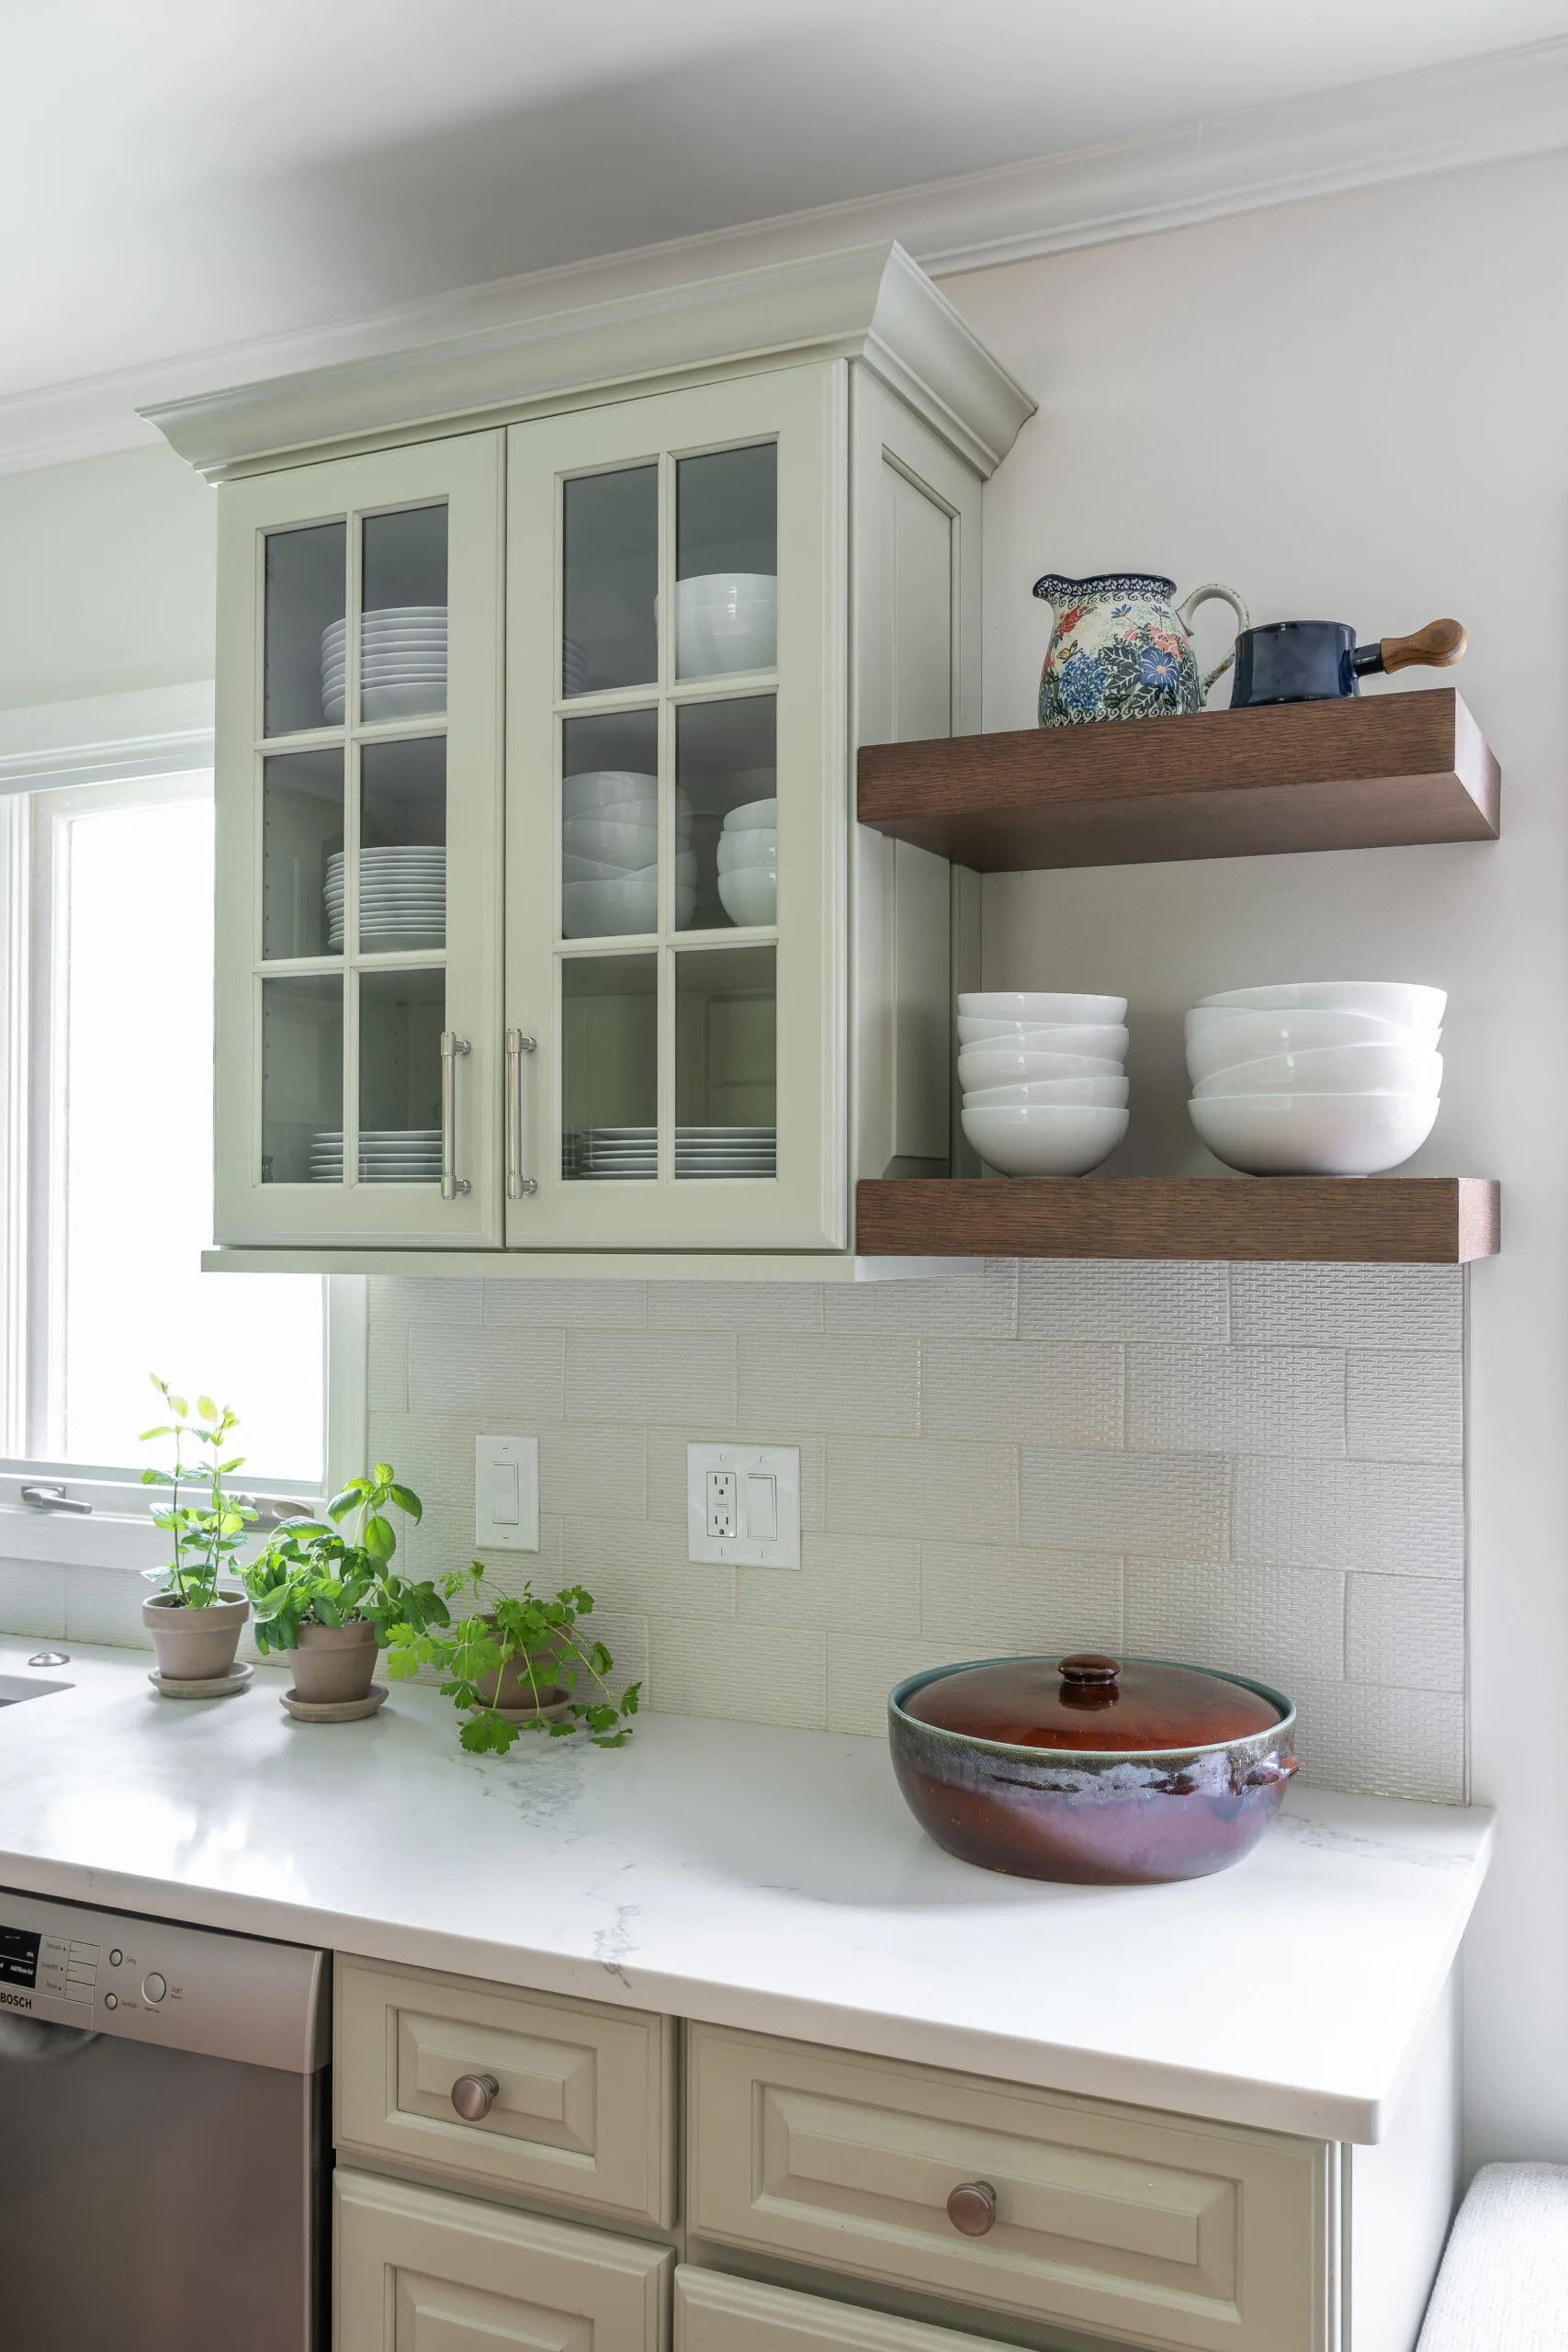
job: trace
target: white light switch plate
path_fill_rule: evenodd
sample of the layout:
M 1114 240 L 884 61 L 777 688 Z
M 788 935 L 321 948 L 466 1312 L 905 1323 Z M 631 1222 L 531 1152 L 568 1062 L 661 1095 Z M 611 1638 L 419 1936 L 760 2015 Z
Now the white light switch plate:
M 688 1444 L 688 1556 L 693 1560 L 791 1569 L 800 1567 L 800 1449 Z
M 539 1551 L 538 1442 L 534 1437 L 480 1436 L 476 1439 L 475 1541 L 480 1550 Z

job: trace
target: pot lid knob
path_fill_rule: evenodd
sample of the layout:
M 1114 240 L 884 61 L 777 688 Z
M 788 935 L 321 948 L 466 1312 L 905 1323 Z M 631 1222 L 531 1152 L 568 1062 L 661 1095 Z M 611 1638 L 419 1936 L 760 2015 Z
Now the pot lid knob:
M 1076 1654 L 1059 1660 L 1059 1668 L 1064 1684 L 1079 1688 L 1114 1686 L 1121 1669 L 1119 1661 L 1100 1654 Z

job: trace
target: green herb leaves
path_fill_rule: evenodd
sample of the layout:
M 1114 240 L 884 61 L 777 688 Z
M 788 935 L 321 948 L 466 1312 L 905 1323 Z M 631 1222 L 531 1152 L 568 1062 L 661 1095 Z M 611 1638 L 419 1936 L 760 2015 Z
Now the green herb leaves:
M 149 1376 L 174 1419 L 141 1432 L 141 1442 L 172 1437 L 175 1442 L 173 1470 L 148 1468 L 141 1473 L 141 1483 L 173 1489 L 169 1507 L 152 1513 L 153 1523 L 172 1536 L 174 1557 L 168 1566 L 143 1572 L 188 1608 L 210 1607 L 219 1598 L 220 1579 L 257 1514 L 246 1502 L 223 1494 L 222 1479 L 243 1465 L 243 1456 L 217 1458 L 224 1441 L 238 1423 L 233 1411 L 199 1396 L 194 1420 L 186 1401 L 154 1374 Z M 201 1504 L 181 1503 L 182 1485 L 205 1495 Z M 186 1448 L 209 1448 L 210 1459 L 187 1459 Z
M 413 1521 L 422 1518 L 422 1504 L 412 1490 L 397 1484 L 390 1465 L 378 1464 L 373 1474 L 355 1478 L 329 1503 L 325 1521 L 303 1517 L 284 1522 L 261 1555 L 242 1573 L 252 1604 L 256 1644 L 264 1653 L 297 1649 L 301 1629 L 312 1623 L 335 1628 L 357 1620 L 371 1625 L 378 1646 L 385 1647 L 393 1632 L 419 1634 L 450 1621 L 446 1603 L 430 1582 L 415 1583 L 391 1573 L 388 1566 L 396 1551 L 396 1532 L 384 1510 L 389 1504 Z M 351 1539 L 340 1532 L 339 1523 L 357 1510 L 358 1521 Z
M 484 1590 L 485 1566 L 478 1562 L 441 1579 L 446 1601 L 466 1600 L 468 1608 L 443 1633 L 412 1623 L 392 1628 L 386 1660 L 390 1676 L 407 1680 L 426 1665 L 445 1674 L 440 1689 L 468 1719 L 459 1732 L 460 1744 L 468 1753 L 507 1753 L 525 1727 L 559 1738 L 583 1728 L 598 1747 L 622 1746 L 639 1702 L 640 1685 L 628 1686 L 616 1700 L 606 1684 L 615 1662 L 604 1643 L 581 1637 L 580 1621 L 592 1613 L 593 1598 L 581 1584 L 564 1588 L 552 1598 L 535 1595 L 527 1583 L 520 1595 L 489 1596 Z

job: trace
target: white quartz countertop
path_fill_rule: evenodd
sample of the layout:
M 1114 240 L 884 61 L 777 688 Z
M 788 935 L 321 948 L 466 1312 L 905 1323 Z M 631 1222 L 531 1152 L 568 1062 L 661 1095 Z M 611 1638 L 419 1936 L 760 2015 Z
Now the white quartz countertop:
M 299 1726 L 276 1704 L 287 1674 L 262 1668 L 245 1697 L 196 1704 L 158 1699 L 141 1652 L 72 1649 L 68 1691 L 0 1709 L 0 1886 L 348 1951 L 1315 2138 L 1376 2140 L 1449 1972 L 1489 1859 L 1490 1814 L 1293 1789 L 1271 1834 L 1235 1870 L 1181 1885 L 1100 1890 L 1014 1880 L 967 1866 L 933 1847 L 906 1812 L 880 1741 L 668 1716 L 645 1716 L 624 1750 L 526 1738 L 504 1759 L 464 1756 L 452 1711 L 432 1690 L 402 1686 L 371 1722 L 338 1727 Z M 0 1674 L 23 1673 L 37 1641 L 0 1637 Z

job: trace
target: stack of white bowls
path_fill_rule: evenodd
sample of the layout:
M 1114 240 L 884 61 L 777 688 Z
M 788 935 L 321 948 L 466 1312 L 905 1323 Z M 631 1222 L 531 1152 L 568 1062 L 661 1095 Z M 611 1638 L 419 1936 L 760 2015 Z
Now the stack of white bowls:
M 776 919 L 776 893 L 777 797 L 760 800 L 730 809 L 723 820 L 717 847 L 717 893 L 723 908 L 737 926 L 773 924 Z
M 963 1132 L 984 1161 L 1006 1176 L 1031 1177 L 1079 1175 L 1100 1164 L 1122 1139 L 1128 1128 L 1128 1082 L 1124 1073 L 1126 999 L 1096 994 L 961 993 L 957 1000 Z
M 1225 1165 L 1251 1174 L 1373 1175 L 1403 1163 L 1426 1141 L 1438 1116 L 1442 1069 L 1438 1044 L 1446 998 L 1443 990 L 1413 984 L 1336 981 L 1289 983 L 1225 991 L 1208 998 L 1186 1015 L 1186 1053 L 1193 1091 L 1189 1114 L 1203 1144 Z
M 699 574 L 676 583 L 677 672 L 683 678 L 773 668 L 776 660 L 777 581 L 773 574 Z
M 367 723 L 441 712 L 446 708 L 447 608 L 444 605 L 381 608 L 364 612 L 361 620 L 360 660 L 360 718 Z M 328 725 L 341 725 L 345 712 L 345 620 L 338 619 L 328 626 L 321 638 L 323 717 Z
M 651 932 L 658 923 L 658 778 L 636 772 L 595 771 L 570 775 L 563 780 L 562 931 L 565 937 L 597 937 Z M 676 922 L 688 923 L 696 903 L 696 860 L 692 845 L 692 811 L 687 795 L 676 789 Z

